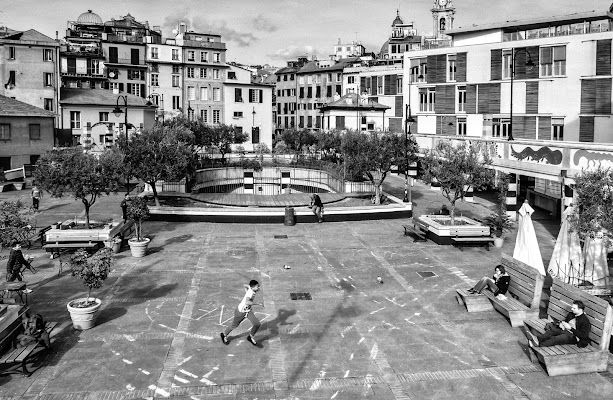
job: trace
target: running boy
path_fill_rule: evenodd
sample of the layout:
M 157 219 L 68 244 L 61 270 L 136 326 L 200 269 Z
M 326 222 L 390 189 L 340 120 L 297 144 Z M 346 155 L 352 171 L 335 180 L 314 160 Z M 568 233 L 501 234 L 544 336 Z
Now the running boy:
M 224 344 L 228 346 L 229 342 L 227 337 L 230 333 L 232 331 L 237 328 L 242 321 L 246 318 L 248 318 L 252 324 L 251 332 L 247 339 L 253 346 L 257 345 L 254 336 L 260 327 L 260 322 L 257 318 L 251 311 L 251 306 L 256 305 L 263 306 L 263 303 L 257 303 L 253 301 L 256 294 L 260 288 L 258 281 L 252 279 L 248 285 L 244 285 L 246 292 L 242 300 L 234 312 L 234 318 L 231 326 L 228 327 L 224 332 L 220 333 L 221 339 Z

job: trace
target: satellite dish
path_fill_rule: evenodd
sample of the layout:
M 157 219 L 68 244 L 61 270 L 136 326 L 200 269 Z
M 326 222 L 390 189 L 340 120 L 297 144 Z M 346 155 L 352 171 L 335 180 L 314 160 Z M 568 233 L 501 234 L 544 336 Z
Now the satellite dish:
M 177 29 L 173 29 L 172 32 L 172 33 L 176 35 L 178 32 L 178 30 Z
M 116 76 L 116 75 L 115 71 L 110 71 L 109 73 L 109 77 L 111 78 L 115 78 Z

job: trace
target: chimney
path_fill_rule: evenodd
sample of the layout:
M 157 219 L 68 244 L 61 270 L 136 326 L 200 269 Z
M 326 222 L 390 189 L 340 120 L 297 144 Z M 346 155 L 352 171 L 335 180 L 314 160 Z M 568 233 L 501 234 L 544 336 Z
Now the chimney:
M 182 21 L 181 21 L 179 25 L 179 34 L 184 34 L 186 31 L 186 23 Z

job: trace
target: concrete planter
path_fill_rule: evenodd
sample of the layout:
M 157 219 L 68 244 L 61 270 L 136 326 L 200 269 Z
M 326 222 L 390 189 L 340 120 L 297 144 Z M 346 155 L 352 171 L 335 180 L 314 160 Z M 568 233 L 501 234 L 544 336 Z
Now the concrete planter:
M 494 237 L 494 246 L 497 248 L 501 248 L 503 246 L 504 242 L 504 238 L 502 237 Z
M 143 241 L 139 241 L 136 238 L 130 239 L 129 238 L 128 243 L 129 243 L 132 256 L 137 258 L 144 257 L 146 254 L 148 246 L 150 239 L 146 238 L 145 237 Z
M 475 237 L 490 237 L 490 230 L 489 226 L 484 225 L 476 221 L 464 216 L 456 216 L 455 221 L 457 225 L 452 225 L 446 224 L 452 217 L 441 215 L 426 215 L 419 217 L 416 221 L 416 225 L 421 225 L 426 232 L 426 237 L 440 245 L 448 245 L 452 243 L 450 229 L 453 228 L 458 231 L 458 236 Z
M 95 324 L 96 319 L 99 313 L 100 308 L 102 303 L 100 299 L 94 298 L 89 298 L 97 303 L 89 307 L 81 308 L 73 307 L 72 304 L 82 301 L 86 301 L 86 298 L 80 298 L 71 301 L 67 304 L 67 308 L 70 314 L 73 324 L 74 329 L 81 330 L 86 330 L 92 328 Z

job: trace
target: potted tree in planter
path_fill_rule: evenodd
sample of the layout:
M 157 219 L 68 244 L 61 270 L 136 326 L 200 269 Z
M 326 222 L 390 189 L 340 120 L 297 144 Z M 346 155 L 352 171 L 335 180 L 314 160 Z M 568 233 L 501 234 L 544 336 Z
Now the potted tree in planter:
M 512 222 L 505 209 L 499 206 L 496 211 L 487 217 L 483 221 L 485 225 L 489 226 L 491 231 L 494 236 L 494 243 L 495 247 L 500 248 L 503 246 L 504 238 L 502 237 L 503 233 L 509 231 L 512 226 Z
M 91 298 L 91 290 L 100 288 L 108 276 L 114 261 L 111 249 L 107 248 L 102 248 L 92 256 L 84 249 L 79 249 L 71 258 L 71 275 L 83 281 L 84 285 L 88 287 L 88 294 L 86 298 L 81 298 L 70 301 L 66 306 L 69 312 L 75 329 L 82 330 L 90 329 L 94 326 L 102 301 L 97 298 Z
M 145 256 L 150 239 L 142 236 L 142 221 L 149 218 L 149 210 L 146 199 L 145 197 L 138 196 L 133 198 L 128 205 L 128 216 L 136 221 L 136 238 L 132 238 L 128 240 L 132 256 L 137 257 L 143 257 Z

